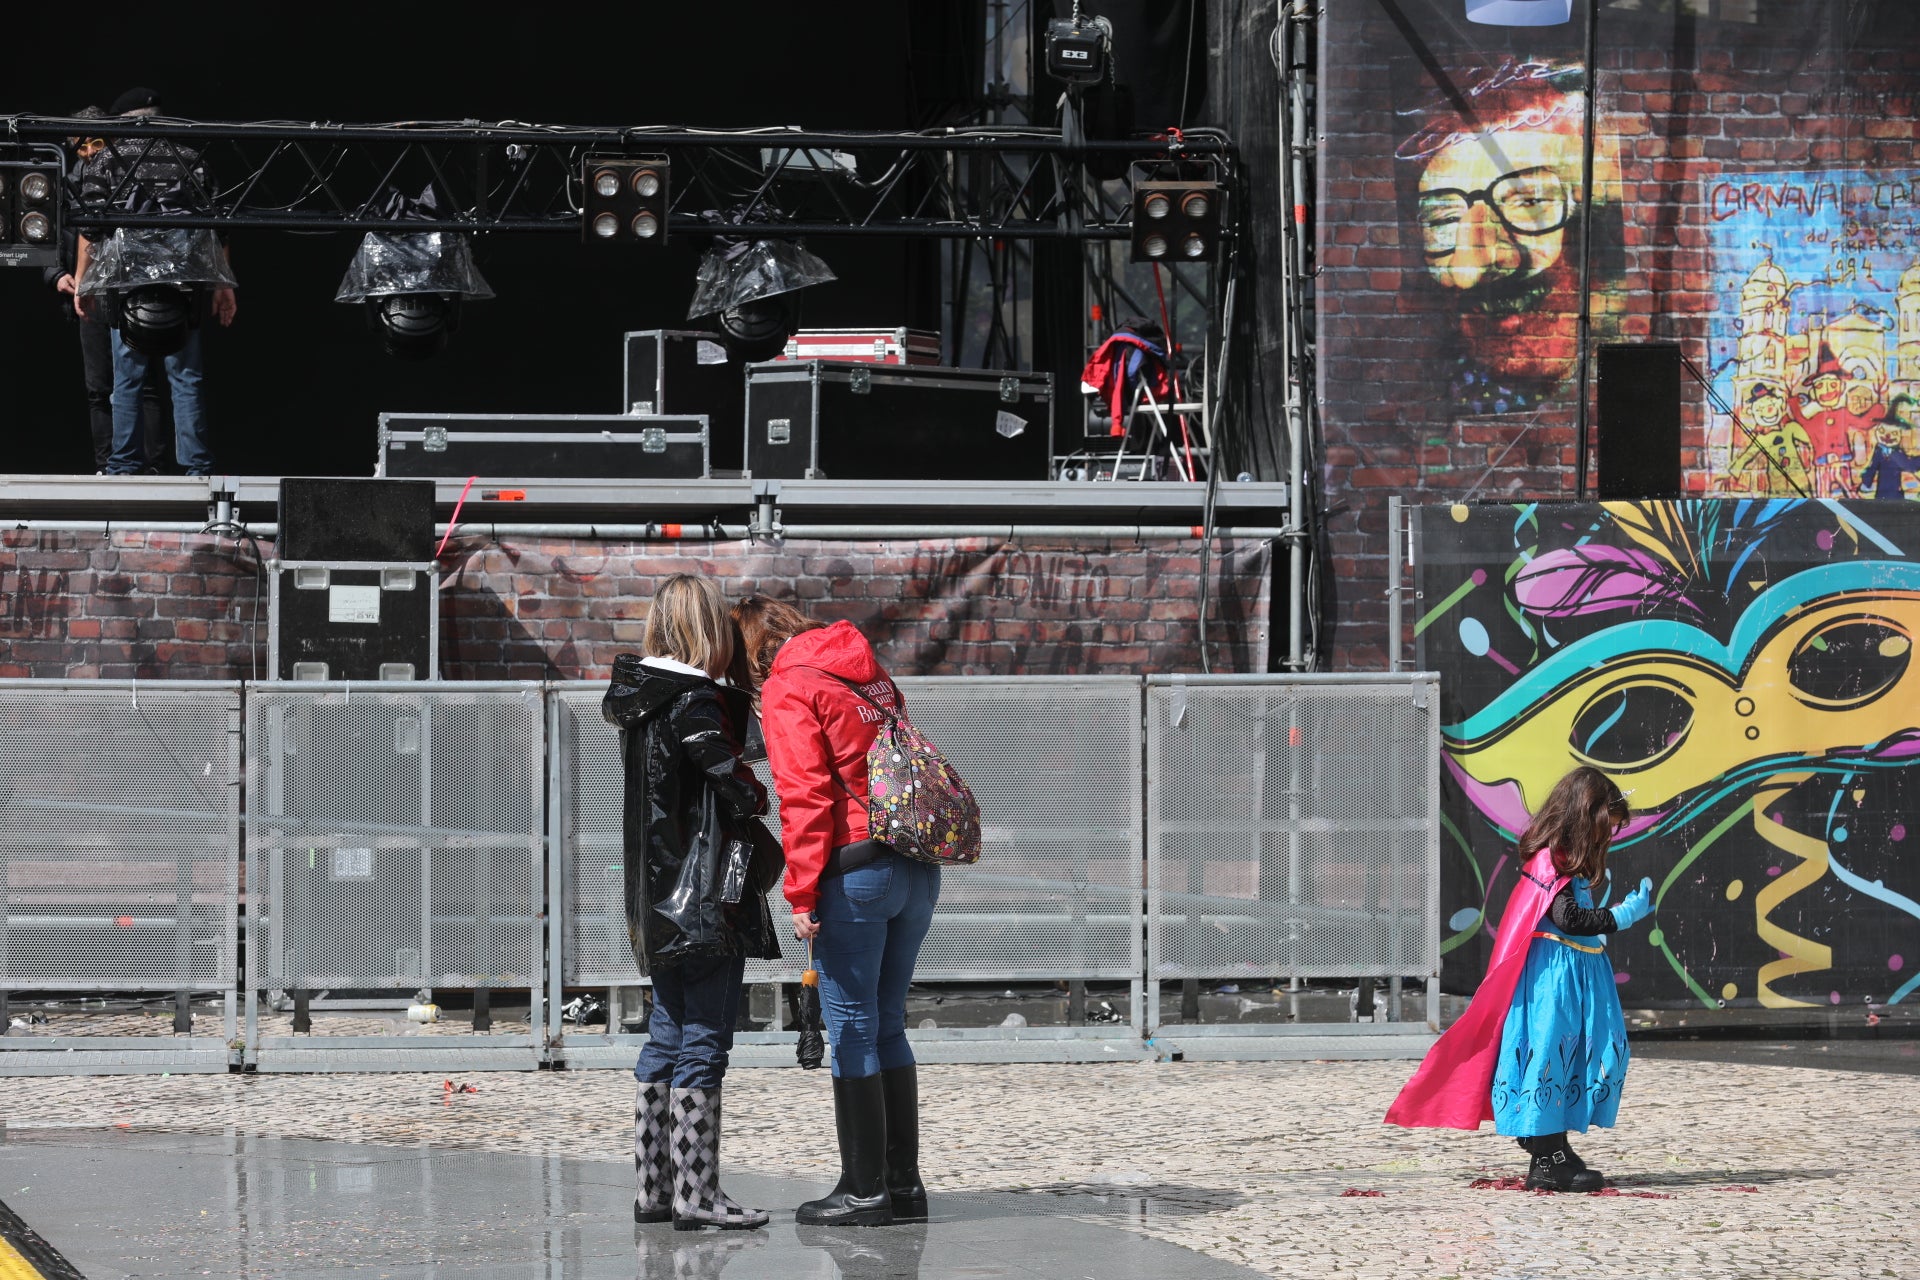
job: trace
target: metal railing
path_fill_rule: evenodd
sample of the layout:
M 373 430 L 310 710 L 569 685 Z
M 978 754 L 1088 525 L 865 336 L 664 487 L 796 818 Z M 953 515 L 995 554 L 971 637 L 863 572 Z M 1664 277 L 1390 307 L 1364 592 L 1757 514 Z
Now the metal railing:
M 0 778 L 0 989 L 219 990 L 226 998 L 226 1038 L 205 1043 L 206 1069 L 342 1070 L 626 1064 L 640 1038 L 562 1028 L 559 1008 L 568 989 L 638 986 L 622 907 L 621 771 L 616 733 L 599 717 L 600 683 L 233 684 L 0 681 L 0 736 L 13 763 Z M 948 873 L 915 978 L 922 982 L 1125 981 L 1130 994 L 1127 1026 L 914 1032 L 938 1053 L 976 1059 L 1082 1056 L 1153 1055 L 1162 980 L 1357 978 L 1426 978 L 1430 1023 L 1438 1024 L 1438 705 L 1433 675 L 1318 677 L 937 677 L 900 680 L 910 714 L 972 784 L 986 817 L 983 861 Z M 495 1034 L 299 1035 L 307 998 L 332 990 L 406 998 L 433 989 L 526 992 L 529 1025 Z M 145 1053 L 104 1039 L 62 1066 L 19 1051 L 0 1054 L 0 1071 L 169 1069 L 150 1036 Z M 789 940 L 786 959 L 750 965 L 752 982 L 795 980 L 802 956 Z M 781 1032 L 744 1038 L 743 1062 L 790 1055 Z M 1184 1042 L 1219 1030 L 1185 1025 L 1167 1032 Z M 235 990 L 244 993 L 245 1035 L 234 1035 Z

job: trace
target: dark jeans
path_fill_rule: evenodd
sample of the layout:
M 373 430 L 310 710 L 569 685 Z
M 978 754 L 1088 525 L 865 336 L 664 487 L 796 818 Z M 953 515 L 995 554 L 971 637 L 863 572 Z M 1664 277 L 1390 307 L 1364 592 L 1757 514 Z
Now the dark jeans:
M 139 474 L 149 463 L 140 434 L 139 399 L 144 385 L 156 364 L 163 364 L 173 399 L 176 460 L 189 476 L 210 474 L 213 463 L 206 442 L 202 387 L 202 328 L 191 328 L 183 349 L 165 357 L 150 357 L 130 347 L 118 331 L 113 332 L 113 451 L 107 468 L 108 474 Z
M 639 1056 L 634 1072 L 640 1083 L 669 1083 L 676 1088 L 717 1088 L 728 1066 L 745 967 L 744 957 L 694 957 L 677 963 L 656 965 L 652 974 L 654 996 L 648 1039 Z
M 915 1062 L 905 1034 L 905 1000 L 920 947 L 928 931 L 940 888 L 940 868 L 890 853 L 878 860 L 842 874 L 821 876 L 817 912 L 822 927 L 812 949 L 819 973 L 823 1012 L 832 1049 L 832 1075 L 859 1079 Z
M 94 471 L 106 471 L 113 450 L 113 394 L 112 331 L 105 323 L 81 318 L 77 323 L 83 363 L 83 377 L 88 409 Z M 142 384 L 139 399 L 139 421 L 145 456 L 151 466 L 165 460 L 172 450 L 171 400 L 163 369 L 154 366 Z

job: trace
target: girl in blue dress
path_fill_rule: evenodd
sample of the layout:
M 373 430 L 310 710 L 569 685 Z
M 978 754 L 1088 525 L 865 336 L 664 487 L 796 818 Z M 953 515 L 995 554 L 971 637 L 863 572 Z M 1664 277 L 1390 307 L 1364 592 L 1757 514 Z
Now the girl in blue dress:
M 1567 1131 L 1614 1126 L 1629 1058 L 1626 1028 L 1604 937 L 1639 922 L 1651 911 L 1652 880 L 1643 878 L 1637 889 L 1611 908 L 1595 908 L 1592 886 L 1606 876 L 1607 853 L 1614 836 L 1631 815 L 1619 788 L 1597 770 L 1581 766 L 1560 779 L 1521 837 L 1517 850 L 1523 871 L 1551 900 L 1534 926 L 1524 965 L 1504 1022 L 1490 1096 L 1497 1132 L 1514 1137 L 1532 1158 L 1525 1185 L 1531 1190 L 1598 1191 L 1605 1181 L 1569 1148 Z

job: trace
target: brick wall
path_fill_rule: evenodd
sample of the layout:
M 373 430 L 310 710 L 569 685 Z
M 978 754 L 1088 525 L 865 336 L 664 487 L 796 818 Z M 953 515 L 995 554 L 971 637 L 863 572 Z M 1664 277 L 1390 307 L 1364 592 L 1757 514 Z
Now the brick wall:
M 712 573 L 734 594 L 756 592 L 793 599 L 819 618 L 853 620 L 873 639 L 885 663 L 899 674 L 1137 673 L 1198 670 L 1199 543 L 994 541 L 990 540 L 749 544 L 472 540 L 447 547 L 442 602 L 442 674 L 453 679 L 596 678 L 608 673 L 614 653 L 638 648 L 654 584 L 675 571 Z M 0 537 L 0 677 L 231 679 L 252 676 L 256 571 L 250 546 L 212 537 L 128 532 L 102 535 L 14 530 Z M 1212 662 L 1216 671 L 1264 671 L 1267 667 L 1271 547 L 1221 539 L 1209 570 Z M 266 670 L 267 592 L 259 589 L 259 668 Z
M 1408 209 L 1418 166 L 1394 158 L 1410 102 L 1437 95 L 1406 34 L 1386 16 L 1387 5 L 1328 5 L 1321 71 L 1321 196 L 1317 209 L 1320 403 L 1336 668 L 1375 669 L 1385 666 L 1386 502 L 1394 492 L 1415 504 L 1476 500 L 1568 499 L 1575 496 L 1574 383 L 1567 378 L 1521 412 L 1474 414 L 1448 393 L 1455 324 L 1429 275 Z M 1593 339 L 1676 339 L 1697 369 L 1708 370 L 1707 325 L 1733 302 L 1738 283 L 1714 278 L 1709 251 L 1709 191 L 1728 176 L 1823 168 L 1912 170 L 1920 54 L 1912 5 L 1877 4 L 1856 28 L 1845 25 L 1855 7 L 1814 0 L 1764 0 L 1756 22 L 1701 19 L 1605 6 L 1601 9 L 1596 137 L 1619 158 L 1618 251 L 1595 244 Z M 1459 0 L 1401 0 L 1398 6 L 1433 59 L 1450 69 L 1537 58 L 1579 65 L 1582 21 L 1532 30 L 1477 27 L 1461 21 Z M 1683 380 L 1683 469 L 1690 492 L 1714 488 L 1702 454 L 1708 397 L 1690 376 Z M 1570 314 L 1538 316 L 1518 343 L 1570 341 Z

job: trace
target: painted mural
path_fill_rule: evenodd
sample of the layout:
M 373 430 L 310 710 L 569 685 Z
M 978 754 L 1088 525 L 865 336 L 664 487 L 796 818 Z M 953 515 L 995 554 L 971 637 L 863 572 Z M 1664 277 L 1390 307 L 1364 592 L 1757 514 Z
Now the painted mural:
M 1920 179 L 1911 174 L 1855 170 L 1732 176 L 1710 184 L 1706 197 L 1715 279 L 1725 298 L 1709 333 L 1715 395 L 1708 415 L 1707 488 L 1721 493 L 1832 498 L 1920 499 Z
M 1395 162 L 1404 221 L 1422 267 L 1406 303 L 1443 317 L 1447 339 L 1441 361 L 1448 374 L 1448 401 L 1455 412 L 1472 415 L 1532 412 L 1576 370 L 1580 305 L 1579 238 L 1583 224 L 1585 67 L 1577 60 L 1527 54 L 1478 54 L 1456 66 L 1435 68 L 1407 58 L 1393 80 L 1400 91 Z M 1598 287 L 1605 289 L 1618 271 L 1621 230 L 1617 146 L 1610 135 L 1595 138 L 1593 195 Z
M 1920 504 L 1759 497 L 1654 503 L 1461 505 L 1420 510 L 1421 664 L 1442 674 L 1444 729 L 1443 941 L 1448 989 L 1469 991 L 1480 979 L 1514 875 L 1513 844 L 1530 811 L 1567 769 L 1582 763 L 1605 770 L 1626 793 L 1635 815 L 1614 847 L 1613 886 L 1654 879 L 1656 908 L 1650 926 L 1611 941 L 1623 1001 L 1630 1007 L 1854 1007 L 1864 1016 L 1920 996 L 1920 662 Z

